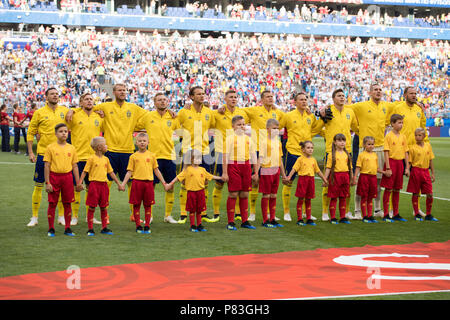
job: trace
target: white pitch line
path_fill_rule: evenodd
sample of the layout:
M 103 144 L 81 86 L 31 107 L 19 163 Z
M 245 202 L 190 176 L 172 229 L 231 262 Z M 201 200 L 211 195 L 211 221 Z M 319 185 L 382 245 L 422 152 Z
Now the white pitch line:
M 33 165 L 36 163 L 29 163 L 31 162 L 26 163 L 18 162 L 0 162 L 0 166 L 2 164 L 6 164 L 21 165 Z
M 314 297 L 300 298 L 278 299 L 279 300 L 310 300 L 329 299 L 344 298 L 363 297 L 384 296 L 396 295 L 407 294 L 412 294 L 431 293 L 450 292 L 450 290 L 437 290 L 433 291 L 423 291 L 401 292 L 392 293 L 370 294 L 353 295 L 333 296 Z

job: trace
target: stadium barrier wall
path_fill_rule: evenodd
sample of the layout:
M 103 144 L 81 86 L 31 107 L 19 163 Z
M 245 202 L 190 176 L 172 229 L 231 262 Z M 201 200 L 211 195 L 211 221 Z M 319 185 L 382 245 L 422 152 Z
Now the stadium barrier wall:
M 429 137 L 450 137 L 450 126 L 446 126 L 442 127 L 428 127 L 427 129 Z
M 329 36 L 377 37 L 396 38 L 421 39 L 450 40 L 450 28 L 426 28 L 404 27 L 391 27 L 378 25 L 370 26 L 339 24 L 315 23 L 266 21 L 242 21 L 218 19 L 146 16 L 108 14 L 102 14 L 55 12 L 0 10 L 0 22 L 5 23 L 46 24 L 50 22 L 55 25 L 107 27 L 137 29 L 172 29 L 193 31 L 198 30 L 222 32 L 252 32 L 282 34 L 299 34 Z

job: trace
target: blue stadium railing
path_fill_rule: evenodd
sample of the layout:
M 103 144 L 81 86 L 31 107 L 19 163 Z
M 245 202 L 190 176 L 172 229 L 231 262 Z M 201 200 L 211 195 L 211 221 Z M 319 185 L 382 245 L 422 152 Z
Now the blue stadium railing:
M 206 12 L 203 18 L 194 18 L 189 16 L 176 17 L 172 16 L 146 15 L 140 7 L 132 9 L 121 7 L 118 14 L 101 13 L 97 10 L 93 13 L 79 13 L 55 11 L 32 10 L 27 12 L 16 10 L 0 10 L 0 23 L 48 24 L 49 20 L 53 24 L 58 24 L 70 26 L 121 27 L 132 29 L 165 29 L 195 31 L 199 30 L 221 32 L 252 32 L 286 34 L 299 34 L 323 36 L 378 37 L 393 38 L 450 40 L 450 28 L 399 26 L 369 25 L 362 25 L 338 23 L 310 23 L 290 21 L 282 21 L 274 20 L 270 21 L 254 19 L 254 21 L 244 20 L 222 19 L 220 14 L 215 15 L 214 10 Z M 185 14 L 183 10 L 178 10 L 180 14 Z

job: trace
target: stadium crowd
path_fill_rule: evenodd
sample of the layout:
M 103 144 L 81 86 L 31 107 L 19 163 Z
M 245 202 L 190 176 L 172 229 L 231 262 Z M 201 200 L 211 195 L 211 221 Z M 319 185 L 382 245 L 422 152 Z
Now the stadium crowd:
M 261 5 L 256 6 L 252 3 L 247 9 L 239 2 L 229 3 L 225 8 L 220 4 L 213 4 L 199 1 L 187 2 L 184 8 L 178 7 L 169 7 L 164 3 L 158 3 L 152 0 L 146 10 L 138 4 L 134 6 L 123 5 L 115 9 L 118 14 L 124 14 L 141 15 L 145 14 L 167 16 L 185 16 L 199 18 L 219 18 L 223 19 L 279 21 L 323 23 L 338 23 L 364 25 L 377 25 L 396 26 L 437 27 L 450 28 L 450 12 L 433 15 L 429 15 L 423 12 L 416 16 L 404 16 L 386 12 L 383 14 L 369 6 L 352 8 L 338 7 L 331 2 L 327 5 L 305 4 L 295 6 L 292 10 L 282 5 L 273 5 L 269 7 Z M 109 9 L 104 3 L 92 1 L 68 0 L 61 0 L 58 7 L 56 1 L 24 0 L 1 0 L 0 8 L 20 10 L 34 10 L 97 13 L 108 13 Z
M 172 109 L 179 110 L 188 99 L 187 93 L 189 86 L 200 85 L 204 87 L 210 104 L 214 107 L 223 103 L 223 94 L 229 88 L 237 88 L 240 106 L 252 106 L 259 100 L 259 93 L 267 89 L 273 91 L 277 106 L 285 111 L 290 110 L 293 92 L 302 90 L 308 93 L 311 107 L 318 108 L 331 103 L 330 93 L 337 87 L 343 87 L 349 103 L 366 100 L 369 84 L 375 81 L 382 83 L 387 101 L 401 100 L 404 86 L 410 85 L 418 88 L 419 99 L 424 103 L 431 114 L 443 110 L 444 116 L 448 114 L 449 104 L 448 61 L 449 43 L 445 42 L 424 41 L 413 44 L 406 42 L 390 42 L 378 43 L 373 39 L 364 44 L 358 37 L 354 42 L 347 38 L 326 38 L 317 42 L 313 37 L 305 39 L 300 36 L 245 36 L 238 34 L 229 34 L 221 38 L 201 38 L 198 32 L 183 37 L 176 32 L 165 38 L 156 31 L 152 34 L 128 34 L 123 30 L 118 34 L 62 29 L 47 34 L 42 27 L 41 32 L 33 34 L 34 41 L 23 47 L 15 47 L 10 43 L 0 43 L 0 103 L 8 106 L 10 111 L 14 103 L 25 105 L 34 102 L 41 106 L 44 102 L 44 92 L 47 86 L 55 86 L 61 91 L 61 103 L 67 106 L 77 106 L 80 94 L 90 90 L 98 100 L 105 100 L 107 93 L 100 84 L 109 78 L 112 83 L 129 83 L 129 100 L 148 109 L 152 109 L 152 98 L 156 92 L 163 91 L 168 95 Z

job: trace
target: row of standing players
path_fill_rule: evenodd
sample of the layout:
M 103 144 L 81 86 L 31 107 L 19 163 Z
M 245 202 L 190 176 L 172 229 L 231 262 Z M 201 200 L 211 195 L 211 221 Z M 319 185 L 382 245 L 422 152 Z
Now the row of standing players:
M 292 169 L 299 159 L 308 159 L 304 152 L 311 144 L 300 146 L 300 142 L 310 141 L 315 134 L 322 134 L 325 139 L 328 177 L 323 177 L 325 183 L 339 181 L 341 160 L 334 155 L 341 155 L 342 151 L 335 152 L 338 143 L 334 140 L 338 133 L 344 136 L 344 150 L 348 158 L 349 184 L 353 183 L 350 157 L 348 151 L 351 147 L 351 130 L 363 137 L 369 137 L 364 133 L 371 132 L 375 153 L 382 139 L 381 153 L 384 157 L 384 135 L 386 120 L 393 113 L 401 115 L 403 126 L 400 131 L 408 146 L 416 144 L 415 139 L 411 145 L 410 132 L 424 126 L 425 118 L 422 110 L 415 102 L 415 88 L 405 89 L 405 101 L 395 104 L 381 101 L 381 88 L 378 84 L 371 87 L 369 101 L 351 106 L 345 106 L 345 96 L 343 90 L 335 90 L 332 96 L 334 103 L 327 112 L 322 112 L 319 119 L 308 112 L 306 95 L 301 93 L 294 96 L 295 110 L 285 114 L 273 106 L 273 95 L 267 91 L 261 94 L 262 105 L 249 108 L 236 108 L 237 96 L 232 89 L 225 94 L 225 106 L 214 112 L 202 104 L 205 98 L 203 87 L 194 87 L 190 89 L 191 106 L 183 109 L 176 115 L 167 111 L 167 99 L 162 93 L 155 96 L 155 111 L 149 112 L 125 101 L 127 88 L 123 85 L 115 85 L 114 90 L 115 100 L 94 106 L 91 95 L 84 95 L 80 101 L 80 109 L 69 112 L 58 106 L 58 92 L 54 88 L 46 91 L 47 105 L 34 114 L 28 132 L 28 148 L 31 161 L 36 162 L 35 187 L 33 194 L 33 216 L 30 226 L 37 224 L 39 198 L 44 182 L 50 183 L 45 176 L 44 150 L 55 141 L 54 122 L 67 122 L 72 135 L 72 142 L 79 158 L 81 166 L 92 156 L 91 139 L 103 132 L 109 149 L 105 154 L 113 170 L 124 184 L 126 174 L 134 177 L 132 181 L 138 180 L 127 169 L 134 148 L 132 132 L 145 128 L 148 134 L 148 142 L 162 176 L 169 182 L 176 178 L 176 167 L 172 159 L 174 151 L 172 136 L 180 128 L 184 129 L 182 145 L 184 151 L 193 147 L 196 142 L 185 138 L 191 135 L 196 140 L 195 127 L 200 127 L 202 135 L 200 139 L 202 160 L 198 167 L 207 167 L 204 155 L 209 153 L 208 139 L 202 139 L 209 129 L 214 128 L 222 132 L 231 129 L 231 120 L 237 115 L 241 116 L 244 123 L 250 123 L 252 129 L 267 133 L 282 127 L 288 131 L 286 165 L 290 178 L 284 172 L 283 161 L 279 161 L 281 167 L 273 175 L 269 172 L 273 169 L 267 145 L 279 139 L 268 139 L 266 143 L 260 143 L 258 134 L 254 147 L 261 156 L 257 158 L 262 165 L 262 176 L 252 175 L 252 187 L 239 190 L 231 190 L 226 171 L 227 167 L 216 164 L 216 173 L 222 168 L 221 179 L 217 179 L 213 194 L 214 219 L 206 217 L 206 207 L 200 214 L 200 220 L 192 230 L 202 230 L 201 220 L 213 222 L 218 220 L 218 205 L 224 182 L 228 181 L 229 195 L 227 202 L 228 229 L 234 229 L 234 204 L 238 198 L 242 227 L 250 226 L 246 205 L 248 201 L 245 193 L 250 193 L 250 215 L 254 215 L 258 190 L 263 194 L 261 205 L 264 225 L 268 227 L 279 226 L 275 218 L 276 192 L 269 188 L 265 189 L 265 178 L 278 174 L 283 176 L 283 205 L 287 219 L 288 214 L 290 190 L 294 173 Z M 171 217 L 173 202 L 173 188 L 167 189 L 165 200 L 166 207 L 165 222 L 186 223 L 192 196 L 187 188 L 186 182 L 180 189 L 180 220 L 176 221 Z M 324 186 L 324 194 L 331 204 L 322 206 L 330 211 L 334 223 L 333 213 L 336 209 L 336 199 L 340 200 L 339 210 L 342 222 L 348 222 L 342 209 L 349 193 L 334 195 Z M 356 209 L 366 212 L 367 195 L 358 195 L 358 190 L 355 196 Z M 226 158 L 224 152 L 226 140 L 216 139 L 216 157 Z M 37 133 L 39 128 L 40 139 L 38 143 L 37 157 L 32 153 L 33 135 Z M 310 194 L 304 198 L 307 223 L 312 224 L 308 214 L 310 210 Z M 135 218 L 138 206 L 130 203 L 132 213 L 130 219 L 135 221 L 139 232 L 140 220 Z M 377 170 L 387 176 L 392 168 L 383 164 Z M 428 209 L 428 199 L 432 199 L 432 193 L 422 187 L 422 192 L 427 193 L 427 216 L 432 217 Z M 276 120 L 270 125 L 278 127 L 267 131 L 268 119 Z M 70 235 L 70 218 L 65 218 L 65 227 Z M 279 179 L 271 179 L 273 189 L 278 186 Z M 127 181 L 129 194 L 133 191 L 132 182 Z M 398 189 L 391 189 L 393 202 Z M 79 198 L 79 190 L 75 194 L 75 208 Z M 394 207 L 394 219 L 401 220 Z M 93 130 L 88 130 L 85 125 L 91 122 Z M 100 111 L 104 117 L 98 117 L 94 111 Z M 67 216 L 71 215 L 70 208 L 66 205 Z M 53 123 L 39 120 L 52 118 Z M 424 132 L 425 145 L 430 146 Z M 379 198 L 379 184 L 377 179 L 377 197 Z M 370 120 L 374 115 L 378 121 Z M 298 224 L 303 224 L 299 216 Z M 296 211 L 301 211 L 301 204 Z M 260 151 L 266 146 L 265 152 Z

